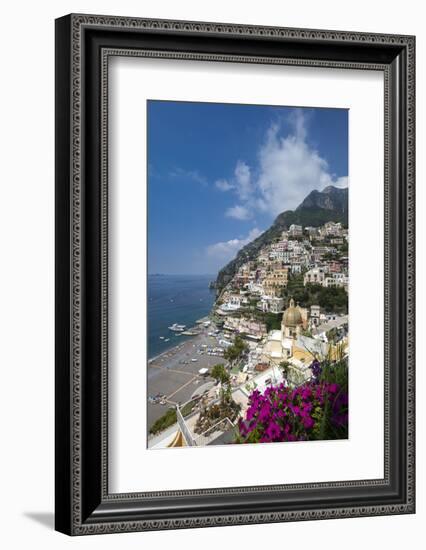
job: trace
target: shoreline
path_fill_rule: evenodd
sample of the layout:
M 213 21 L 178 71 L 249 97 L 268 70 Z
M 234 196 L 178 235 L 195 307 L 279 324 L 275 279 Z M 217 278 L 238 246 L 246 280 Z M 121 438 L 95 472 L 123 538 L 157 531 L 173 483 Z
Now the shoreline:
M 152 358 L 147 359 L 148 366 L 153 362 L 161 357 L 166 354 L 192 340 L 200 336 L 206 335 L 205 332 L 206 332 L 205 327 L 202 327 L 202 324 L 207 321 L 212 322 L 211 317 L 213 306 L 212 307 L 208 314 L 199 319 L 197 319 L 192 327 L 188 328 L 183 332 L 179 333 L 182 336 L 178 336 L 182 341 L 153 356 Z M 194 331 L 194 334 L 184 334 L 188 331 Z
M 163 356 L 170 353 L 174 350 L 176 350 L 183 346 L 187 342 L 191 341 L 191 339 L 195 339 L 196 337 L 201 335 L 202 333 L 199 334 L 190 336 L 186 336 L 184 341 L 175 345 L 147 360 L 147 362 L 148 366 L 155 361 L 159 359 Z
M 147 424 L 148 430 L 155 421 L 166 413 L 167 409 L 179 403 L 181 404 L 187 402 L 198 388 L 211 379 L 206 373 L 200 374 L 200 370 L 205 368 L 209 371 L 216 364 L 226 362 L 222 356 L 207 353 L 206 348 L 218 347 L 217 337 L 208 335 L 207 329 L 177 345 L 149 360 L 147 371 L 147 390 L 148 398 L 147 411 L 148 415 Z
M 197 320 L 194 326 L 190 328 L 185 331 L 200 331 L 193 334 L 189 334 L 179 333 L 182 335 L 177 337 L 180 338 L 181 342 L 177 343 L 169 348 L 152 357 L 147 360 L 148 365 L 154 361 L 160 358 L 164 355 L 171 352 L 173 350 L 182 346 L 187 342 L 191 341 L 191 340 L 203 335 L 204 331 L 200 328 L 199 324 L 205 322 L 205 320 L 210 320 L 209 314 L 201 319 Z
M 152 295 L 148 303 L 147 329 L 148 345 L 147 361 L 149 365 L 165 353 L 195 335 L 185 333 L 193 331 L 198 333 L 203 327 L 199 325 L 199 322 L 209 319 L 214 307 L 216 295 L 208 286 L 212 276 L 203 274 L 202 276 L 194 275 L 183 275 L 179 276 L 169 275 L 153 276 L 149 291 Z M 186 326 L 183 334 L 170 331 L 168 326 L 178 323 Z
M 164 356 L 168 356 L 170 355 L 174 356 L 185 348 L 190 348 L 189 344 L 192 343 L 192 347 L 197 345 L 197 341 L 201 342 L 207 339 L 215 340 L 211 342 L 212 346 L 215 345 L 216 339 L 214 336 L 208 336 L 208 332 L 203 331 L 198 332 L 200 333 L 189 336 L 186 336 L 183 341 L 171 347 L 152 358 L 148 360 L 148 366 L 155 362 L 164 358 Z

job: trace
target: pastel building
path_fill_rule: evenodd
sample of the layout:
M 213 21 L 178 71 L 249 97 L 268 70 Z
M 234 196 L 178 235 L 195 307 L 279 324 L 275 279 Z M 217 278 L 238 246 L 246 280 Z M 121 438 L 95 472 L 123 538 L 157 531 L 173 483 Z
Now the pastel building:
M 306 272 L 304 276 L 304 287 L 308 284 L 318 284 L 322 285 L 324 281 L 325 277 L 325 270 L 322 268 L 316 267 Z
M 288 308 L 284 311 L 281 324 L 281 330 L 274 330 L 269 332 L 267 341 L 264 350 L 266 356 L 271 360 L 275 362 L 279 362 L 292 357 L 294 345 L 296 341 L 306 327 L 307 323 L 307 311 L 295 304 L 294 300 L 291 299 Z

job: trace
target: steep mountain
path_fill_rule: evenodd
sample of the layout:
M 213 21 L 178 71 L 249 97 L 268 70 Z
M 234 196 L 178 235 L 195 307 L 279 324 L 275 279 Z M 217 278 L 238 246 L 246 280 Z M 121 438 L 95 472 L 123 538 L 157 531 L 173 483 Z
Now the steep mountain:
M 315 190 L 310 193 L 297 208 L 296 211 L 305 209 L 316 208 L 324 210 L 330 210 L 342 214 L 347 220 L 348 200 L 348 188 L 341 189 L 330 185 L 322 191 Z
M 291 224 L 318 227 L 329 221 L 340 222 L 344 224 L 348 224 L 348 188 L 337 188 L 333 186 L 328 186 L 322 191 L 313 190 L 295 210 L 288 210 L 278 215 L 271 227 L 254 240 L 242 248 L 234 259 L 221 269 L 217 276 L 216 287 L 220 290 L 231 280 L 240 266 L 244 263 L 255 258 L 261 248 L 279 238 L 282 231 L 287 230 Z

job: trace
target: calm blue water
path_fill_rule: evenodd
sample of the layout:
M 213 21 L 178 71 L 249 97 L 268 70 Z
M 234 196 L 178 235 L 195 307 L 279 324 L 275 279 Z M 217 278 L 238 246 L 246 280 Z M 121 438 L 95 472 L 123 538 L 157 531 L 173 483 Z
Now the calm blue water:
M 213 304 L 215 296 L 215 290 L 209 290 L 208 283 L 216 278 L 212 275 L 148 275 L 148 358 L 151 358 L 187 339 L 183 336 L 178 336 L 167 328 L 174 323 L 183 324 L 189 328 L 194 326 L 195 322 L 209 313 Z M 169 343 L 160 339 L 160 335 L 170 339 Z

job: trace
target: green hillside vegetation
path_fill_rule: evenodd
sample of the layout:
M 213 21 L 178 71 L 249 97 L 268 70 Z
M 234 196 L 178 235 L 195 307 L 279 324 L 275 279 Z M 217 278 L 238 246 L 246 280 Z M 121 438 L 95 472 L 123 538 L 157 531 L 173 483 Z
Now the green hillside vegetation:
M 302 307 L 308 308 L 312 305 L 318 305 L 327 312 L 333 312 L 347 314 L 348 310 L 348 295 L 344 288 L 325 288 L 318 284 L 313 284 L 303 285 L 303 274 L 290 276 L 287 287 L 283 289 L 282 296 L 287 302 L 291 297 Z
M 149 430 L 150 434 L 156 434 L 161 432 L 173 425 L 177 422 L 177 414 L 175 408 L 169 408 L 166 413 L 156 420 Z M 190 414 L 196 402 L 197 401 L 193 400 L 184 405 L 181 409 L 181 412 L 184 417 Z

